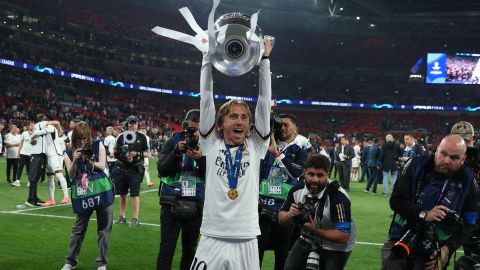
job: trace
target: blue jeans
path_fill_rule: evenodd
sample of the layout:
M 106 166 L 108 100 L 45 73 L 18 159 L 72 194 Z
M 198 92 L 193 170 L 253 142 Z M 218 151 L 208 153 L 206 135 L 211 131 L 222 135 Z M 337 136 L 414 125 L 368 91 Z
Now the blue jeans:
M 389 172 L 391 172 L 391 180 L 392 192 L 397 178 L 397 171 L 387 171 L 383 171 L 383 194 L 388 194 L 388 178 Z

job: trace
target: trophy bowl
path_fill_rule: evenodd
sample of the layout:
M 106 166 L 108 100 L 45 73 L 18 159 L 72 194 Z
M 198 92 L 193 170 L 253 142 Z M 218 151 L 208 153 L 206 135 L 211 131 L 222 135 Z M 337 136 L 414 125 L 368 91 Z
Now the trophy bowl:
M 211 55 L 211 61 L 214 67 L 223 74 L 230 76 L 240 76 L 250 71 L 253 67 L 259 63 L 264 52 L 263 35 L 258 25 L 252 35 L 247 34 L 250 30 L 250 16 L 237 12 L 232 13 L 228 13 L 215 20 L 216 42 L 215 50 Z

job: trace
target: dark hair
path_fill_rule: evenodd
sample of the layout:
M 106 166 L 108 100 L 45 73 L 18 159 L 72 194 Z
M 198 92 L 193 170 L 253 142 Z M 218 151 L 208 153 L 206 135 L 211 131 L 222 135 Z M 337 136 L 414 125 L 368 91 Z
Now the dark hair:
M 38 114 L 37 117 L 37 122 L 40 122 L 45 120 L 46 116 L 47 115 L 42 114 Z
M 294 123 L 296 126 L 297 124 L 297 119 L 294 115 L 290 114 L 281 114 L 277 117 L 283 118 L 281 119 L 287 118 L 291 120 L 293 124 Z
M 73 123 L 78 124 L 80 121 L 80 119 L 72 119 L 71 122 L 75 122 Z
M 330 166 L 330 161 L 326 156 L 318 154 L 312 154 L 314 155 L 310 155 L 307 160 L 305 166 L 305 170 L 309 168 L 324 169 L 328 174 Z
M 191 121 L 197 123 L 201 122 L 200 121 L 200 110 L 196 109 L 189 110 L 186 114 L 184 121 Z

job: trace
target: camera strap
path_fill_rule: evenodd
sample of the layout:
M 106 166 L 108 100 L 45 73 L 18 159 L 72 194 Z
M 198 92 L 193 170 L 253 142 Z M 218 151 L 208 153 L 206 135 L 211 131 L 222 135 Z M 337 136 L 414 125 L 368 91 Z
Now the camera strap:
M 323 196 L 318 200 L 318 204 L 316 208 L 315 219 L 320 221 L 319 222 L 320 224 L 323 218 L 324 209 L 327 197 L 328 197 L 327 187 L 325 187 Z

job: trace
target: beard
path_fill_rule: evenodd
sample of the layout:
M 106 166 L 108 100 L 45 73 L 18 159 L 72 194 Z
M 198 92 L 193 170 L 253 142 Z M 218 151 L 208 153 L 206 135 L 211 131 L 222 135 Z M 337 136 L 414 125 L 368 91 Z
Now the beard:
M 310 182 L 307 182 L 306 180 L 306 186 L 308 190 L 311 195 L 315 195 L 319 193 L 326 187 L 326 183 L 324 184 L 319 183 L 314 185 Z

